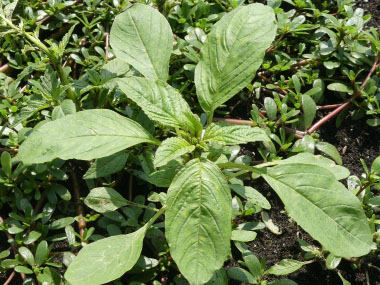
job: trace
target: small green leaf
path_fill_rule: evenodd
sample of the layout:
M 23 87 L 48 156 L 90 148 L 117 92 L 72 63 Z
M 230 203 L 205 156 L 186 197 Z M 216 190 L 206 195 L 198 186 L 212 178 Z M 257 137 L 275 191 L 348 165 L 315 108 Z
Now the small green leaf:
M 258 258 L 251 252 L 247 250 L 242 253 L 243 259 L 245 263 L 245 264 L 256 279 L 260 279 L 262 275 L 263 271 L 262 265 Z
M 68 115 L 75 114 L 76 112 L 76 108 L 75 104 L 72 100 L 68 99 L 66 99 L 62 101 L 60 105 L 55 107 L 52 112 L 52 120 L 56 120 L 60 118 L 64 117 Z
M 50 103 L 39 95 L 32 95 L 26 106 L 22 108 L 20 112 L 16 115 L 14 120 L 12 122 L 11 126 L 12 128 L 25 121 L 29 118 L 33 116 L 33 115 L 41 110 L 51 107 Z
M 129 155 L 123 151 L 109 156 L 97 159 L 91 166 L 84 175 L 82 179 L 94 179 L 107 176 L 117 172 L 123 169 L 125 165 Z
M 311 125 L 315 117 L 316 113 L 316 105 L 313 99 L 309 96 L 304 94 L 303 96 L 302 94 L 302 103 L 303 115 L 301 119 L 302 123 L 303 123 L 302 127 L 305 129 L 309 128 Z
M 71 159 L 76 159 L 89 160 L 108 156 L 134 145 L 145 142 L 147 143 L 160 144 L 150 134 L 137 123 L 110 110 L 92 109 L 73 114 L 54 121 L 48 122 L 36 129 L 32 133 L 20 147 L 17 158 L 25 164 L 41 163 L 50 161 L 56 158 L 60 158 L 64 160 Z
M 352 94 L 353 91 L 352 88 L 342 83 L 332 83 L 327 86 L 328 91 L 329 90 L 334 91 L 347 93 Z
M 12 159 L 10 153 L 3 151 L 1 155 L 1 163 L 2 169 L 7 177 L 11 177 L 12 173 Z
M 326 261 L 326 267 L 331 270 L 335 269 L 336 268 L 337 268 L 341 261 L 341 258 L 339 257 L 337 257 L 330 253 L 327 258 Z
M 53 221 L 49 226 L 49 228 L 52 230 L 60 229 L 66 227 L 68 225 L 73 224 L 71 223 L 75 222 L 75 218 L 71 217 L 66 217 Z
M 60 184 L 53 183 L 49 188 L 49 189 L 54 191 L 61 199 L 67 201 L 71 200 L 71 194 L 68 189 L 64 186 Z
M 268 283 L 268 285 L 297 285 L 297 283 L 291 280 L 287 279 L 281 279 L 283 280 L 278 280 Z
M 5 251 L 1 251 L 0 254 L 0 259 L 3 259 L 9 256 L 10 255 L 10 251 L 8 250 L 3 250 Z
M 315 93 L 312 95 L 305 93 L 306 94 L 312 96 L 315 102 L 318 103 L 323 99 L 325 89 L 325 85 L 324 81 L 320 79 L 316 79 L 313 84 L 313 89 L 315 88 L 319 88 L 320 90 L 319 92 Z
M 324 142 L 319 142 L 315 145 L 318 150 L 326 154 L 332 158 L 338 165 L 342 165 L 342 159 L 339 153 L 334 145 Z
M 301 84 L 299 79 L 297 75 L 292 75 L 292 80 L 296 93 L 299 94 L 301 90 Z
M 269 202 L 262 194 L 252 187 L 239 185 L 237 184 L 231 184 L 230 186 L 232 190 L 238 194 L 245 199 L 246 199 L 254 204 L 255 204 L 262 208 L 266 209 L 270 209 L 271 207 L 270 203 Z
M 23 243 L 26 245 L 28 245 L 34 242 L 40 238 L 41 234 L 40 232 L 32 231 L 28 234 L 28 236 L 24 238 Z
M 15 269 L 16 272 L 27 274 L 33 274 L 33 271 L 27 267 L 23 266 L 16 266 Z
M 265 273 L 266 274 L 271 274 L 279 276 L 282 275 L 286 275 L 298 270 L 299 269 L 305 264 L 307 264 L 307 262 L 301 262 L 296 260 L 286 259 L 282 259 L 279 264 L 276 264 L 268 269 Z
M 371 168 L 371 173 L 375 174 L 379 174 L 380 172 L 380 156 L 376 158 L 373 162 Z
M 239 230 L 234 230 L 232 231 L 231 240 L 245 242 L 249 242 L 255 240 L 257 233 L 253 231 Z
M 173 46 L 173 35 L 169 24 L 164 16 L 155 9 L 147 5 L 137 3 L 127 9 L 122 13 L 116 16 L 110 32 L 110 43 L 117 58 L 122 60 L 130 64 L 147 78 L 167 80 L 169 67 L 169 61 Z
M 20 247 L 18 250 L 20 254 L 26 261 L 29 265 L 33 265 L 35 264 L 35 260 L 33 254 L 28 248 L 24 247 Z
M 102 239 L 87 245 L 82 249 L 74 260 L 70 264 L 65 274 L 65 279 L 73 285 L 86 285 L 90 284 L 95 285 L 107 283 L 121 277 L 124 273 L 132 268 L 136 263 L 141 253 L 143 240 L 148 227 L 144 226 L 137 231 L 126 235 L 118 235 Z
M 256 278 L 246 270 L 242 268 L 236 267 L 230 267 L 227 272 L 228 277 L 231 279 L 237 280 L 241 282 L 244 282 L 250 284 L 255 284 L 256 282 Z
M 377 117 L 373 119 L 367 119 L 367 121 L 366 121 L 369 126 L 375 127 L 380 125 L 380 118 L 377 118 Z
M 154 162 L 155 167 L 160 167 L 165 165 L 170 161 L 179 157 L 185 154 L 190 153 L 195 149 L 195 146 L 190 144 L 185 140 L 181 138 L 177 137 L 173 137 L 167 139 L 163 141 L 156 151 Z
M 50 251 L 48 247 L 48 243 L 44 240 L 38 244 L 36 251 L 35 260 L 36 258 L 36 264 L 39 266 L 41 266 L 47 259 L 49 257 L 49 253 Z
M 264 100 L 264 106 L 267 113 L 267 115 L 270 120 L 274 120 L 276 118 L 277 112 L 277 105 L 275 101 L 270 97 L 266 97 Z
M 116 210 L 121 207 L 128 205 L 128 201 L 124 198 L 115 190 L 111 188 L 107 187 L 99 187 L 91 190 L 88 196 L 85 198 L 84 203 L 90 208 L 100 213 L 111 212 Z
M 269 137 L 268 137 L 263 129 L 257 127 L 253 127 L 240 125 L 231 125 L 227 123 L 212 123 L 206 130 L 204 135 L 203 140 L 209 142 L 217 142 L 222 144 L 233 145 L 246 143 L 250 142 L 261 141 L 270 141 Z

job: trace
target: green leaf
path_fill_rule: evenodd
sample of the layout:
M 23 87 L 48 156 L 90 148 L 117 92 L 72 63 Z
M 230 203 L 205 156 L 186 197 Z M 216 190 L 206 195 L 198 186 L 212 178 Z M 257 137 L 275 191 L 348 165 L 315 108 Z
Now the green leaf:
M 326 267 L 331 270 L 335 269 L 340 264 L 341 258 L 339 257 L 337 257 L 330 253 L 327 258 L 326 261 Z
M 266 49 L 270 46 L 275 37 L 277 28 L 275 20 L 275 15 L 272 8 L 258 3 L 245 6 L 241 6 L 228 13 L 218 22 L 213 27 L 201 49 L 200 56 L 201 58 L 195 69 L 195 83 L 200 104 L 209 117 L 215 109 L 232 97 L 245 87 L 251 82 L 262 63 Z
M 315 117 L 316 113 L 316 105 L 314 101 L 310 96 L 306 95 L 302 95 L 302 102 L 303 116 L 301 117 L 302 127 L 305 129 L 309 128 L 311 125 Z
M 27 274 L 33 274 L 33 271 L 27 267 L 25 266 L 16 266 L 15 269 L 16 272 Z
M 299 269 L 305 264 L 309 263 L 307 262 L 301 262 L 296 260 L 288 259 L 282 259 L 279 264 L 276 264 L 268 269 L 265 273 L 266 274 L 271 274 L 279 276 L 282 275 L 286 275 L 298 270 Z
M 262 175 L 265 179 L 276 192 L 284 203 L 289 215 L 308 233 L 336 256 L 343 257 L 355 257 L 367 254 L 371 249 L 372 237 L 366 217 L 357 197 L 347 190 L 342 184 L 337 181 L 332 173 L 325 169 L 319 166 L 302 163 L 288 163 L 268 169 L 266 173 Z
M 351 87 L 346 86 L 345 84 L 339 83 L 332 83 L 327 86 L 328 91 L 329 90 L 334 91 L 347 93 L 352 94 L 353 91 Z
M 375 127 L 380 125 L 380 118 L 376 118 L 378 117 L 371 119 L 367 119 L 367 121 L 366 121 L 369 126 Z
M 8 250 L 3 250 L 5 251 L 1 251 L 0 254 L 0 259 L 3 259 L 9 256 L 10 255 L 10 251 Z
M 123 169 L 125 165 L 128 158 L 129 154 L 124 152 L 120 152 L 110 156 L 97 159 L 91 166 L 84 175 L 82 179 L 94 179 L 107 176 L 117 172 Z
M 258 127 L 253 127 L 242 125 L 231 125 L 227 123 L 212 123 L 206 130 L 204 135 L 203 140 L 207 142 L 211 142 L 211 141 L 229 145 L 243 144 L 245 143 L 259 141 L 270 141 L 264 130 Z
M 228 277 L 231 279 L 237 280 L 241 282 L 244 282 L 250 284 L 255 284 L 256 282 L 256 278 L 254 278 L 254 276 L 246 270 L 242 268 L 236 267 L 230 267 L 227 272 Z
M 35 260 L 36 258 L 36 264 L 39 266 L 41 266 L 47 259 L 49 257 L 49 253 L 50 251 L 48 247 L 48 243 L 44 240 L 38 244 L 36 251 Z
M 312 96 L 314 100 L 316 103 L 320 102 L 323 98 L 325 89 L 325 85 L 324 81 L 320 79 L 316 79 L 313 84 L 313 89 L 315 88 L 319 88 L 320 90 L 319 92 L 315 93 L 312 95 L 305 93 L 306 94 Z
M 64 117 L 68 115 L 75 114 L 76 112 L 76 108 L 75 104 L 72 100 L 68 99 L 64 99 L 60 105 L 55 107 L 52 112 L 52 120 L 55 120 Z
M 94 109 L 79 112 L 54 121 L 49 122 L 34 130 L 24 143 L 20 146 L 17 158 L 25 164 L 41 163 L 50 161 L 56 158 L 60 158 L 64 160 L 71 159 L 76 159 L 89 160 L 108 156 L 134 145 L 145 142 L 149 143 L 158 144 L 159 142 L 155 139 L 137 123 L 110 110 Z
M 143 240 L 148 227 L 144 226 L 137 231 L 126 235 L 118 235 L 102 239 L 87 245 L 82 249 L 74 260 L 70 264 L 65 274 L 65 279 L 73 285 L 86 285 L 90 284 L 94 285 L 103 284 L 114 280 L 120 277 L 134 266 L 138 259 L 141 253 Z
M 174 177 L 183 166 L 182 162 L 180 162 L 177 160 L 173 160 L 167 164 L 159 169 L 158 171 L 153 172 L 148 176 L 147 181 L 157 186 L 158 187 L 169 187 Z
M 26 261 L 29 265 L 33 265 L 35 264 L 35 260 L 33 255 L 31 251 L 26 247 L 20 247 L 18 250 L 20 254 Z
M 324 142 L 318 142 L 315 146 L 318 150 L 326 154 L 332 158 L 337 164 L 342 165 L 342 159 L 339 153 L 334 145 Z
M 165 165 L 170 161 L 179 157 L 185 154 L 192 152 L 195 148 L 195 146 L 190 144 L 185 140 L 181 138 L 175 137 L 165 139 L 162 143 L 158 148 L 155 155 L 154 164 L 156 167 L 160 167 Z
M 2 169 L 7 177 L 11 177 L 12 173 L 12 159 L 10 153 L 6 152 L 8 151 L 3 151 L 1 155 L 0 161 L 1 159 L 1 165 Z
M 192 113 L 189 106 L 180 93 L 168 84 L 160 80 L 156 80 L 144 78 L 132 77 L 117 80 L 120 88 L 126 95 L 129 98 L 139 105 L 147 116 L 152 120 L 156 121 L 165 126 L 181 128 L 190 132 L 198 137 L 200 135 L 202 128 L 199 118 Z
M 171 254 L 180 271 L 190 283 L 199 284 L 203 284 L 210 280 L 216 270 L 222 266 L 230 251 L 231 225 L 232 214 L 231 205 L 232 201 L 228 184 L 224 175 L 216 165 L 210 161 L 197 159 L 193 159 L 177 174 L 169 188 L 167 199 L 167 208 L 165 224 L 166 235 L 170 248 Z
M 239 185 L 237 184 L 231 184 L 230 186 L 232 190 L 238 194 L 245 199 L 257 205 L 262 208 L 266 209 L 270 209 L 272 207 L 271 206 L 269 202 L 262 194 L 252 187 Z
M 33 95 L 29 101 L 28 101 L 26 106 L 22 108 L 20 112 L 16 115 L 10 127 L 12 128 L 25 121 L 39 111 L 50 107 L 51 105 L 47 101 L 42 99 L 41 96 L 39 96 Z
M 270 97 L 266 97 L 264 100 L 264 106 L 267 113 L 267 115 L 270 120 L 274 120 L 276 118 L 277 112 L 277 105 L 275 101 L 271 98 Z
M 301 153 L 284 160 L 277 162 L 280 164 L 286 164 L 291 162 L 298 163 L 302 163 L 316 165 L 322 167 L 327 170 L 332 174 L 334 175 L 337 180 L 341 180 L 347 178 L 350 174 L 349 170 L 346 168 L 342 166 L 337 165 L 331 160 L 320 155 L 315 155 L 308 153 Z
M 72 217 L 66 217 L 54 221 L 49 225 L 49 229 L 54 230 L 60 229 L 66 227 L 66 226 L 71 224 L 75 222 L 75 219 Z
M 40 232 L 32 231 L 28 234 L 28 236 L 24 238 L 23 243 L 26 245 L 28 245 L 34 242 L 40 238 L 41 234 Z
M 380 156 L 378 156 L 373 162 L 371 166 L 371 173 L 374 174 L 379 174 L 380 172 Z
M 297 283 L 291 280 L 287 279 L 280 279 L 282 280 L 278 280 L 268 283 L 268 285 L 297 285 Z
M 262 267 L 261 263 L 257 257 L 251 252 L 247 250 L 242 253 L 243 259 L 245 264 L 256 279 L 260 279 L 262 274 Z
M 231 240 L 244 242 L 248 242 L 252 241 L 256 238 L 257 234 L 256 232 L 243 230 L 234 230 L 232 231 Z
M 169 61 L 173 46 L 173 35 L 169 24 L 163 15 L 153 8 L 147 5 L 139 4 L 135 4 L 124 12 L 116 16 L 110 32 L 110 42 L 116 57 L 130 64 L 142 74 L 148 78 L 167 80 L 169 67 Z
M 102 213 L 114 211 L 121 207 L 128 205 L 128 201 L 124 198 L 115 190 L 111 188 L 107 187 L 99 187 L 91 190 L 88 196 L 85 198 L 84 203 L 90 208 L 100 213 Z

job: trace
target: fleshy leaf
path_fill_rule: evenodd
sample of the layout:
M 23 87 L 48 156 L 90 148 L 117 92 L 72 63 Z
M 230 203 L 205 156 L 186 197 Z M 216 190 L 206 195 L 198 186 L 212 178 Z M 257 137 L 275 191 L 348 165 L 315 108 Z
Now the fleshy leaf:
M 165 223 L 166 233 L 166 237 L 170 246 L 171 254 L 181 272 L 188 280 L 192 284 L 203 284 L 210 280 L 216 270 L 221 268 L 230 251 L 231 225 L 231 220 L 232 216 L 231 209 L 231 194 L 226 179 L 223 174 L 215 164 L 210 161 L 197 159 L 193 159 L 177 174 L 168 190 L 166 219 Z
M 117 80 L 120 88 L 126 95 L 129 98 L 139 105 L 147 116 L 152 120 L 156 121 L 163 125 L 173 127 L 181 128 L 190 132 L 195 135 L 199 135 L 202 129 L 202 126 L 198 117 L 192 113 L 189 106 L 180 93 L 168 84 L 160 80 L 156 80 L 136 77 L 131 77 Z
M 135 4 L 116 17 L 111 29 L 110 36 L 110 43 L 116 55 L 116 57 L 130 64 L 142 74 L 148 78 L 167 80 L 169 67 L 169 61 L 173 46 L 173 35 L 169 24 L 163 15 L 153 8 L 147 5 L 139 4 Z
M 17 159 L 22 161 L 25 164 L 42 163 L 58 158 L 65 160 L 70 159 L 76 159 L 89 160 L 108 156 L 134 145 L 145 142 L 149 143 L 160 144 L 150 134 L 137 123 L 110 110 L 94 109 L 79 112 L 45 124 L 34 131 L 20 147 Z
M 275 37 L 277 27 L 275 21 L 275 15 L 272 8 L 258 3 L 245 6 L 240 6 L 224 16 L 218 23 L 214 25 L 203 46 L 200 53 L 201 58 L 195 70 L 195 83 L 200 104 L 205 112 L 209 115 L 219 106 L 243 89 L 254 77 L 256 72 L 262 63 L 266 49 L 268 48 Z
M 282 259 L 279 264 L 276 264 L 269 268 L 266 272 L 266 274 L 271 274 L 279 276 L 280 275 L 286 275 L 298 270 L 299 269 L 304 265 L 308 263 L 309 262 L 301 262 L 296 260 L 288 259 Z
M 181 138 L 175 137 L 165 139 L 162 143 L 158 148 L 155 155 L 154 164 L 157 168 L 158 167 L 165 165 L 170 161 L 184 154 L 192 152 L 195 148 L 195 146 L 190 144 L 185 140 Z
M 341 257 L 355 257 L 367 254 L 371 249 L 372 237 L 366 217 L 358 199 L 339 182 L 337 181 L 332 173 L 325 169 L 319 166 L 300 163 L 290 163 L 276 166 L 267 170 L 265 174 L 262 175 L 265 179 L 276 192 L 284 203 L 288 213 L 300 226 L 336 256 Z

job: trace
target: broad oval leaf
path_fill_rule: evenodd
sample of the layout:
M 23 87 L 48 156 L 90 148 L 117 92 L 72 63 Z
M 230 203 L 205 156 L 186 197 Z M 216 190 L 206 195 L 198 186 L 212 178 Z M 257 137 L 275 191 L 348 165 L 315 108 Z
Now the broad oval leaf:
M 282 259 L 279 264 L 276 264 L 269 268 L 265 273 L 267 274 L 271 274 L 279 276 L 282 275 L 286 275 L 298 270 L 299 269 L 304 265 L 311 262 L 301 262 L 296 260 L 288 259 Z
M 126 235 L 118 235 L 102 239 L 85 246 L 79 253 L 75 259 L 71 262 L 65 274 L 65 279 L 73 285 L 86 285 L 90 284 L 94 285 L 103 284 L 114 280 L 120 277 L 134 266 L 141 254 L 143 240 L 147 229 L 145 225 L 137 231 Z
M 70 159 L 76 159 L 89 160 L 97 158 L 105 157 L 137 144 L 145 142 L 150 143 L 159 144 L 159 142 L 137 123 L 110 110 L 94 109 L 79 112 L 45 124 L 34 131 L 20 147 L 17 158 L 25 164 L 42 163 L 58 158 L 65 160 Z
M 337 164 L 342 165 L 342 160 L 341 156 L 335 146 L 331 144 L 324 142 L 317 142 L 315 146 L 318 150 L 326 154 L 332 158 Z
M 302 128 L 306 129 L 310 127 L 315 117 L 317 108 L 316 109 L 316 105 L 313 99 L 309 96 L 304 94 L 303 96 L 302 94 L 302 104 L 303 114 L 301 120 Z
M 85 198 L 84 203 L 90 208 L 100 213 L 103 213 L 117 210 L 119 208 L 128 205 L 128 201 L 124 198 L 115 190 L 111 188 L 107 187 L 99 187 L 91 190 L 88 196 Z
M 192 113 L 189 106 L 180 93 L 168 84 L 160 80 L 156 80 L 136 77 L 131 77 L 118 80 L 118 84 L 120 88 L 126 95 L 129 98 L 141 107 L 144 112 L 150 119 L 158 122 L 166 126 L 181 128 L 188 131 L 197 136 L 201 133 L 202 127 L 199 118 Z
M 210 161 L 197 159 L 193 159 L 177 174 L 168 190 L 166 219 L 165 223 L 166 235 L 170 248 L 171 254 L 183 275 L 188 279 L 191 284 L 203 284 L 210 280 L 216 270 L 222 266 L 230 251 L 231 225 L 232 212 L 231 207 L 231 194 L 226 180 L 223 174 L 217 166 Z
M 190 144 L 185 140 L 181 138 L 177 137 L 173 137 L 165 140 L 162 143 L 158 148 L 155 155 L 154 164 L 156 167 L 160 167 L 165 165 L 170 161 L 182 155 L 192 152 L 195 148 L 195 146 Z
M 231 145 L 242 144 L 250 142 L 261 141 L 270 141 L 264 130 L 258 127 L 254 127 L 243 125 L 231 125 L 227 123 L 217 123 L 219 124 L 212 123 L 206 130 L 203 139 L 205 141 L 212 141 L 217 142 L 223 144 Z
M 358 199 L 339 182 L 337 181 L 332 173 L 325 169 L 319 166 L 300 163 L 288 163 L 268 169 L 266 173 L 262 175 L 265 179 L 276 192 L 284 203 L 288 213 L 300 226 L 336 256 L 341 257 L 355 257 L 365 255 L 371 250 L 372 238 L 371 232 L 366 217 Z
M 227 14 L 213 27 L 201 49 L 200 56 L 201 58 L 195 69 L 195 83 L 199 100 L 204 111 L 209 115 L 219 106 L 225 102 L 245 87 L 254 77 L 256 72 L 262 63 L 266 49 L 268 48 L 275 37 L 277 27 L 275 21 L 275 15 L 272 8 L 258 3 L 239 7 Z
M 149 6 L 141 4 L 135 4 L 116 17 L 110 32 L 110 43 L 116 55 L 116 57 L 130 64 L 146 77 L 149 78 L 167 80 L 169 67 L 169 61 L 173 46 L 173 35 L 169 24 L 163 15 L 153 8 Z

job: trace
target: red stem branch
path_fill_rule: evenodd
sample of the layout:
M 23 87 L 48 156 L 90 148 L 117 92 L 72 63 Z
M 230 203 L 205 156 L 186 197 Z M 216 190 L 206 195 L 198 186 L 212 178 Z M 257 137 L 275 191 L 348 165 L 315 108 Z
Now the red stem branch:
M 333 111 L 324 117 L 314 124 L 308 129 L 307 133 L 310 134 L 314 132 L 331 119 L 338 115 L 341 112 L 347 107 L 351 104 L 352 100 L 353 100 L 361 96 L 361 90 L 363 90 L 378 66 L 379 59 L 379 55 L 377 55 L 375 59 L 374 63 L 370 71 L 365 79 L 361 85 L 360 90 L 356 90 L 354 95 L 352 98 L 341 105 Z
M 13 271 L 7 279 L 3 285 L 7 285 L 11 284 L 11 282 L 15 275 L 15 271 Z

